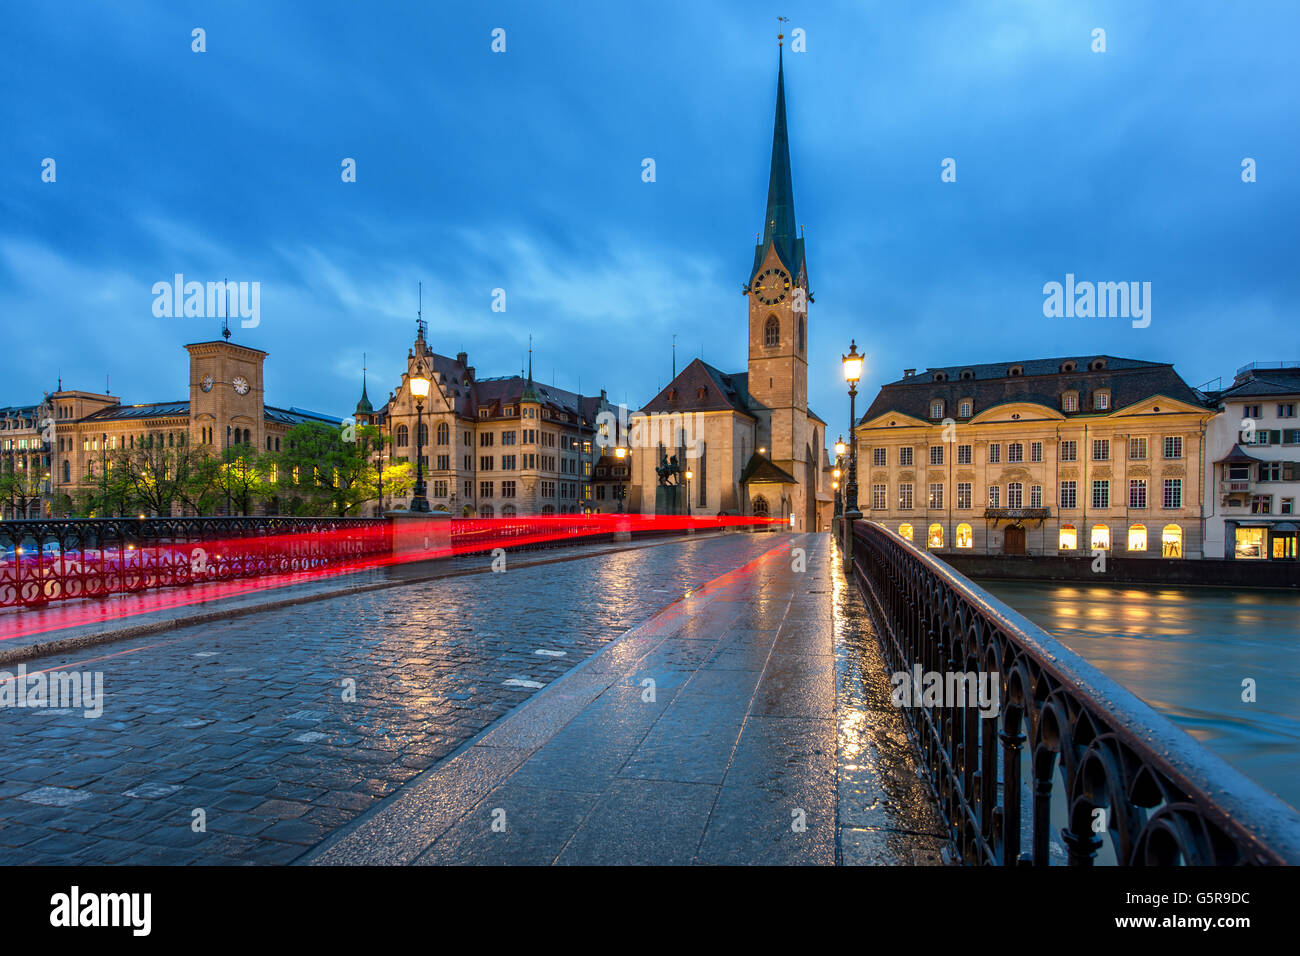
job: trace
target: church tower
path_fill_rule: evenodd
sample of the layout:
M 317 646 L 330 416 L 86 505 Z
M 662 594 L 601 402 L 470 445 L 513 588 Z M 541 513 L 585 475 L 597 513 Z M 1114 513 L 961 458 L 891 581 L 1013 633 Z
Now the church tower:
M 807 396 L 807 324 L 809 295 L 803 242 L 796 229 L 783 74 L 783 58 L 779 58 L 776 105 L 768 195 L 763 229 L 745 292 L 749 300 L 748 392 L 761 421 L 759 443 L 768 448 L 768 457 L 794 474 L 801 474 L 793 466 L 806 458 Z

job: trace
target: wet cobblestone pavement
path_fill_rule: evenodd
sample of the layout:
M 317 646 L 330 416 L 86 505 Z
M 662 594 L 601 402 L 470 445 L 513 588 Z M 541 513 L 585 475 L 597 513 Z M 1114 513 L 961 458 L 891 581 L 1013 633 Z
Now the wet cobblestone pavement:
M 734 534 L 413 585 L 311 603 L 24 662 L 28 673 L 43 670 L 103 672 L 103 716 L 88 720 L 79 709 L 0 708 L 0 864 L 284 863 L 292 861 L 620 635 L 683 595 L 775 546 L 777 536 Z

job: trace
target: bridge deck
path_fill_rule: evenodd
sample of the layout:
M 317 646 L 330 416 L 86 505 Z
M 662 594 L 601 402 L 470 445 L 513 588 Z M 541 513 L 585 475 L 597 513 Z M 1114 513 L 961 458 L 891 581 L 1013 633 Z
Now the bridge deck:
M 857 590 L 846 583 L 828 535 L 730 535 L 670 541 L 622 551 L 512 556 L 506 574 L 490 573 L 486 555 L 459 577 L 374 584 L 371 590 L 245 613 L 231 620 L 172 621 L 170 630 L 23 661 L 28 671 L 100 672 L 104 714 L 93 720 L 68 707 L 0 708 L 0 863 L 571 862 L 932 862 L 942 844 L 941 827 L 920 781 Z M 806 571 L 794 571 L 790 547 L 806 549 Z M 351 680 L 356 698 L 344 699 L 339 687 Z M 200 809 L 207 829 L 191 826 Z

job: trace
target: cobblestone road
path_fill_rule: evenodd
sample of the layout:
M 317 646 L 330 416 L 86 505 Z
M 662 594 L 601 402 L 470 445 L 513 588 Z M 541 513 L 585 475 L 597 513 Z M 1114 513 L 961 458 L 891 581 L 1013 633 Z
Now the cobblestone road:
M 88 720 L 79 709 L 0 708 L 0 864 L 286 863 L 301 854 L 616 637 L 698 586 L 777 545 L 775 535 L 734 535 L 675 542 L 616 554 L 446 580 L 323 601 L 105 646 L 97 651 L 30 660 L 26 670 L 99 671 L 103 676 L 103 716 Z

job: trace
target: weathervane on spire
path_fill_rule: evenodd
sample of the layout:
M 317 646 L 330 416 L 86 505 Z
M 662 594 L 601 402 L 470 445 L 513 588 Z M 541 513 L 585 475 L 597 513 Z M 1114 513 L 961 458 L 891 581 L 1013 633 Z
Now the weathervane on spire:
M 419 340 L 426 340 L 427 324 L 422 318 L 422 281 L 419 281 L 417 288 L 418 299 L 417 308 L 417 332 Z
M 778 35 L 778 45 L 783 47 L 784 29 L 784 25 Z M 776 18 L 783 24 L 789 22 L 789 18 L 780 16 Z

